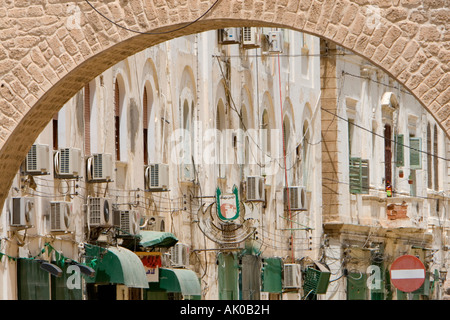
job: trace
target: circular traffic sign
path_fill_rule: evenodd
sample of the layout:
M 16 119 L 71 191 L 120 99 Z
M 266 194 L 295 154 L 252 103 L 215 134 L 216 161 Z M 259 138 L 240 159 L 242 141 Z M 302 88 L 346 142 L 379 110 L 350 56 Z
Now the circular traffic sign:
M 391 282 L 395 287 L 401 291 L 406 292 L 411 292 L 415 291 L 421 287 L 425 280 L 425 267 L 423 263 L 416 257 L 411 255 L 403 255 L 395 260 L 391 266 L 390 271 Z

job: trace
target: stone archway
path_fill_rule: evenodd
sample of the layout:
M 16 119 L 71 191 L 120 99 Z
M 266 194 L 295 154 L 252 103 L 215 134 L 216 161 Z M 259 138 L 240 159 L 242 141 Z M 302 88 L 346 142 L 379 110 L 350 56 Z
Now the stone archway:
M 0 0 L 0 92 L 1 96 L 0 133 L 0 203 L 4 202 L 13 178 L 31 145 L 56 112 L 89 81 L 119 61 L 150 46 L 181 36 L 229 26 L 267 26 L 288 28 L 312 34 L 331 41 L 364 57 L 384 70 L 408 89 L 434 116 L 445 131 L 450 135 L 450 74 L 450 45 L 449 6 L 447 0 L 203 0 L 111 0 L 107 1 L 67 0 L 35 0 L 30 6 L 27 0 Z

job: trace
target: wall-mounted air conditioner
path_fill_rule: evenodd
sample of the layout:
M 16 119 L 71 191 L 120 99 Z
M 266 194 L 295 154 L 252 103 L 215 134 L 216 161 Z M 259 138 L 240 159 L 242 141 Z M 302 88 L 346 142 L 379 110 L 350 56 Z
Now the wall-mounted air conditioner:
M 269 51 L 271 53 L 282 53 L 283 51 L 283 32 L 281 31 L 271 31 L 268 33 Z
M 28 197 L 14 197 L 11 202 L 10 219 L 10 226 L 17 228 L 28 228 L 33 226 L 35 214 L 34 202 L 34 198 Z
M 25 170 L 27 174 L 36 175 L 44 175 L 48 174 L 50 161 L 49 162 L 50 153 L 50 149 L 48 145 L 34 144 L 29 151 L 26 157 L 25 166 Z
M 265 190 L 264 188 L 265 184 L 264 177 L 260 176 L 249 176 L 246 180 L 246 200 L 249 201 L 264 201 L 265 197 Z
M 186 244 L 178 243 L 171 247 L 170 250 L 172 266 L 175 267 L 188 267 L 189 265 L 189 248 Z
M 219 34 L 219 43 L 222 44 L 236 44 L 240 43 L 240 28 L 223 28 L 225 29 L 220 29 L 218 30 Z
M 169 188 L 169 166 L 165 164 L 151 164 L 145 167 L 145 190 L 152 191 L 167 191 Z
M 94 154 L 87 159 L 87 178 L 89 182 L 108 182 L 112 180 L 112 154 L 105 154 L 99 153 L 101 154 Z
M 140 233 L 140 215 L 138 211 L 134 210 L 113 210 L 113 225 L 119 229 L 118 231 L 120 235 L 136 235 Z
M 50 232 L 65 232 L 69 231 L 70 223 L 71 225 L 72 207 L 72 203 L 68 202 L 60 201 L 51 201 L 50 204 Z
M 107 227 L 112 226 L 112 202 L 109 198 L 97 197 L 89 197 L 87 205 L 87 221 L 90 227 Z
M 300 264 L 284 264 L 284 274 L 283 281 L 284 279 L 283 286 L 284 288 L 293 289 L 301 288 L 301 268 Z
M 81 150 L 74 148 L 62 148 L 54 154 L 54 160 L 55 176 L 65 178 L 78 178 L 81 173 L 81 162 L 82 164 L 81 155 Z
M 159 216 L 153 216 L 151 217 L 147 217 L 147 222 L 144 230 L 153 231 L 165 232 L 165 226 L 166 220 L 165 222 L 165 217 Z
M 242 47 L 246 49 L 259 48 L 261 44 L 260 35 L 260 33 L 257 27 L 243 27 L 242 30 Z
M 289 202 L 290 204 L 290 209 L 293 210 L 301 211 L 303 210 L 307 210 L 307 204 L 306 187 L 302 186 L 292 186 L 284 189 L 283 200 L 284 198 L 284 206 L 285 210 L 289 210 Z M 289 199 L 288 197 L 289 194 Z

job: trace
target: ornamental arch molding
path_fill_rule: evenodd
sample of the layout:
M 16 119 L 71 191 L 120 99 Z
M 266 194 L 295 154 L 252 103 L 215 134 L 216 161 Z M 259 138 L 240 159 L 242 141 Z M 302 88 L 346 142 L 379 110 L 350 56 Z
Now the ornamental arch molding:
M 163 1 L 159 0 L 111 0 L 107 1 L 91 0 L 37 0 L 32 2 L 24 1 L 0 0 L 0 109 L 0 206 L 4 202 L 13 178 L 31 145 L 56 112 L 73 96 L 95 77 L 121 60 L 150 46 L 178 37 L 218 28 L 238 26 L 259 26 L 289 28 L 321 37 L 352 51 L 368 60 L 385 71 L 409 90 L 436 119 L 442 128 L 450 135 L 450 74 L 450 47 L 449 2 L 445 0 L 202 0 Z

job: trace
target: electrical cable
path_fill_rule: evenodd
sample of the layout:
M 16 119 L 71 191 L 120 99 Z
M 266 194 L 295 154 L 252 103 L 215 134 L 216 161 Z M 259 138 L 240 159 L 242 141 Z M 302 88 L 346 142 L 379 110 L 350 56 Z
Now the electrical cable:
M 394 139 L 389 139 L 377 133 L 352 122 L 345 118 L 336 114 L 333 112 L 322 107 L 320 109 L 332 115 L 337 118 L 346 122 L 356 127 L 372 134 L 375 136 L 382 138 L 385 140 L 395 144 L 399 146 L 407 148 L 418 152 L 421 153 L 446 161 L 450 161 L 450 159 L 445 158 L 434 154 L 427 151 L 425 151 L 417 149 L 405 144 L 403 144 Z
M 214 7 L 222 0 L 216 0 L 204 13 L 194 20 L 182 26 L 168 31 L 154 32 L 143 32 L 136 30 L 135 30 L 122 26 L 109 18 L 100 12 L 95 6 L 91 4 L 89 0 L 85 0 L 86 3 L 96 12 L 102 17 L 114 25 L 120 28 L 130 32 L 146 35 L 160 35 L 172 33 L 186 28 L 192 25 L 200 20 L 215 8 Z

